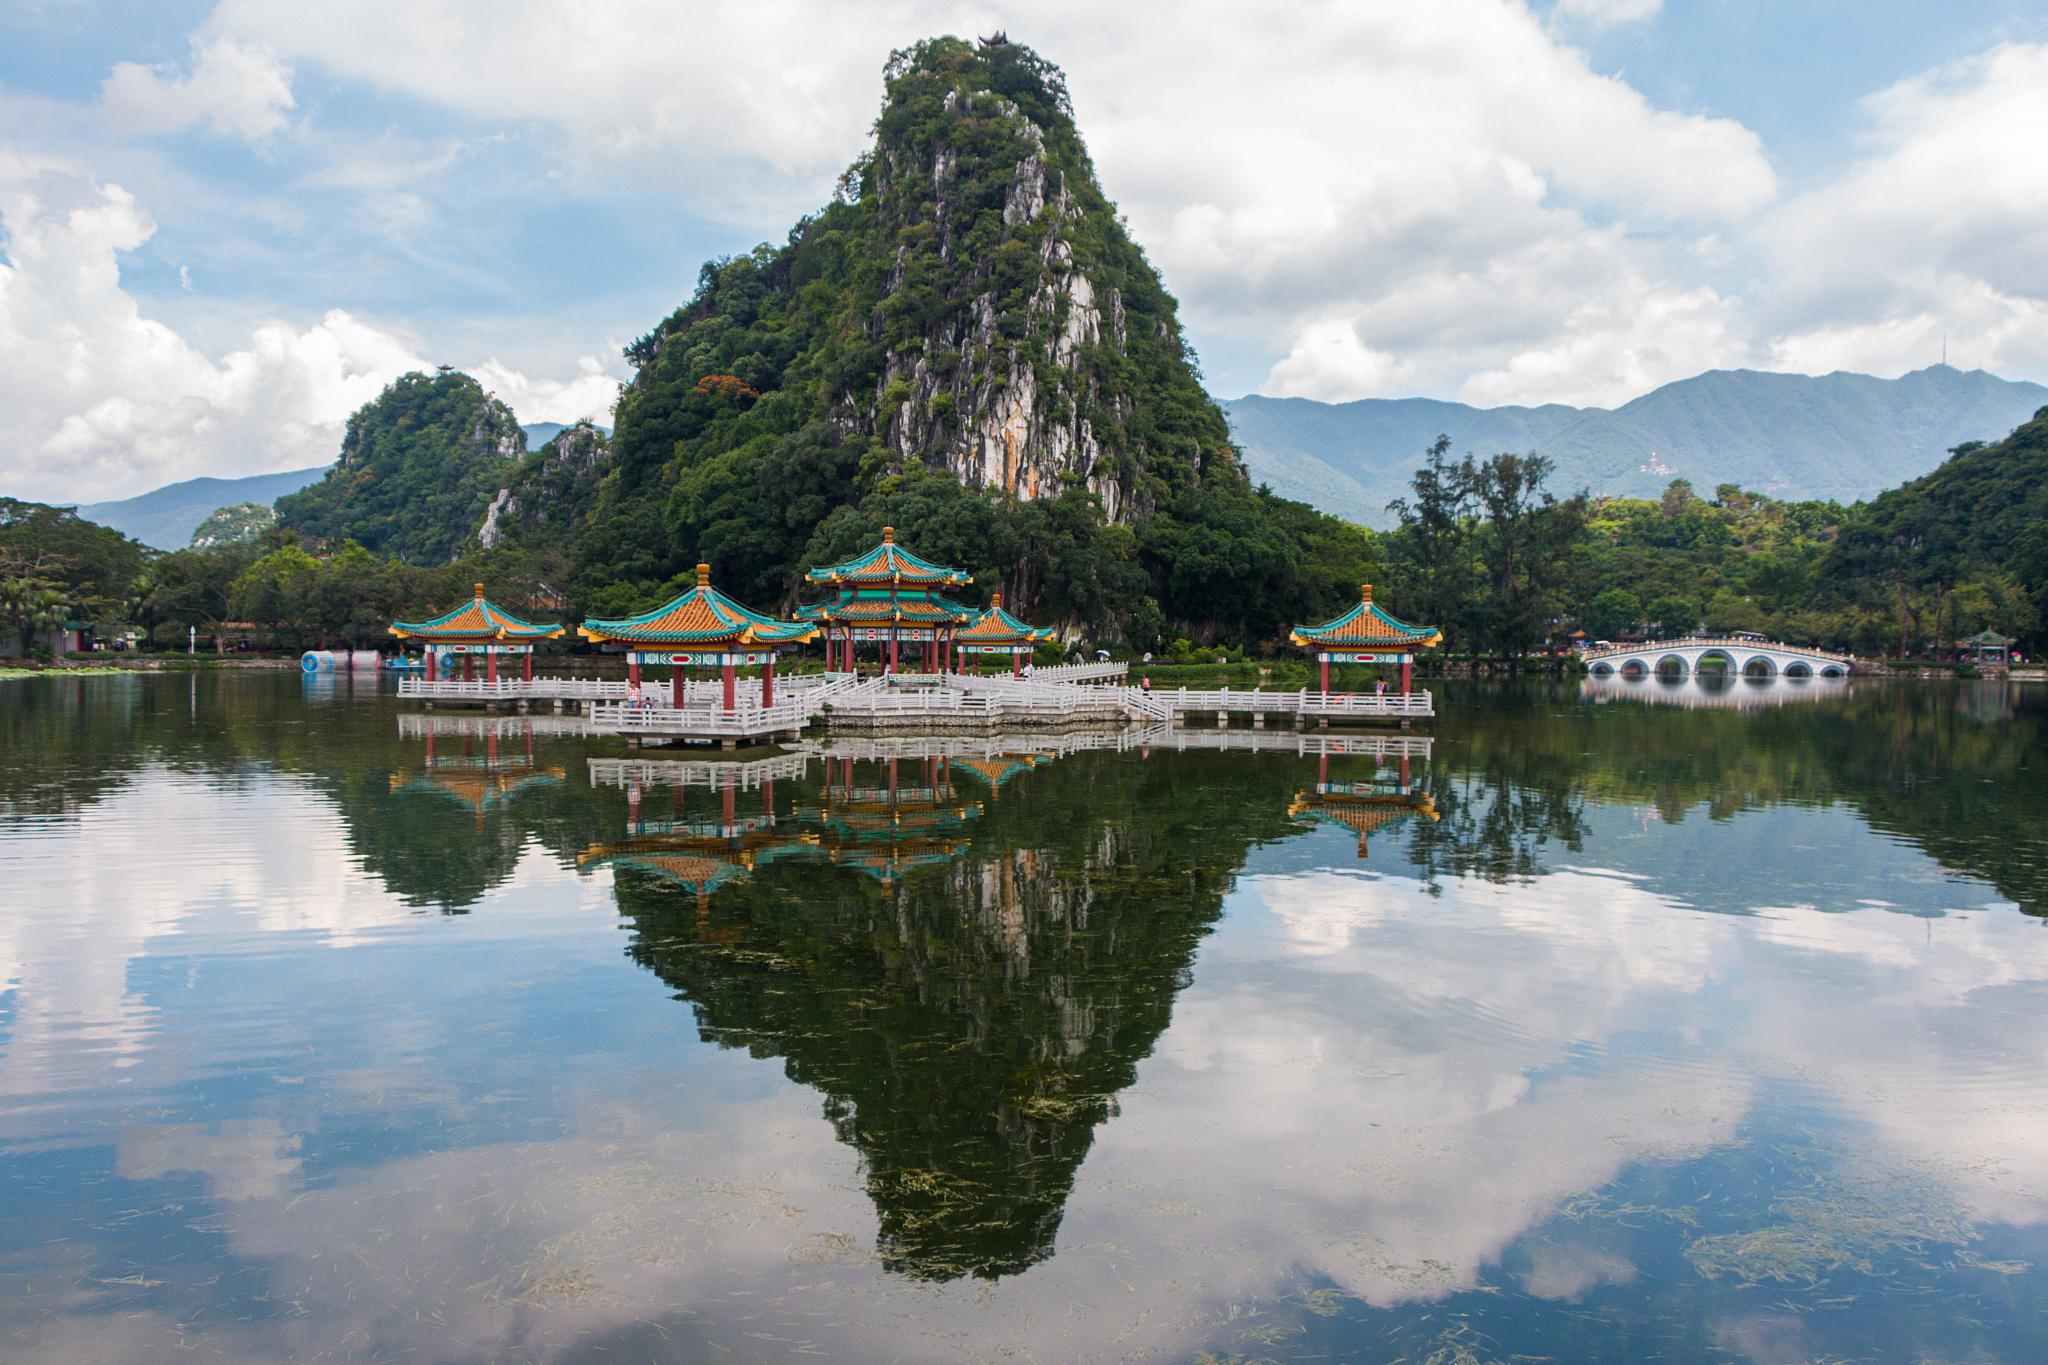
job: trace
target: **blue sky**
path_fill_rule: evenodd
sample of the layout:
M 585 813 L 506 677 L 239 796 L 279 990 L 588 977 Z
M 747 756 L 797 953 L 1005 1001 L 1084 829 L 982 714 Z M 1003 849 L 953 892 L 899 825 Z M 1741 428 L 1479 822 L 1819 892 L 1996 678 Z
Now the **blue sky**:
M 1946 333 L 1955 363 L 2048 380 L 2048 12 L 2026 4 L 1611 0 L 1239 5 L 967 4 L 912 0 L 832 5 L 509 0 L 152 3 L 41 0 L 0 13 L 0 383 L 23 439 L 0 458 L 0 493 L 73 498 L 134 492 L 171 478 L 293 467 L 330 458 L 345 414 L 408 366 L 445 361 L 478 373 L 528 421 L 601 415 L 625 369 L 618 350 L 688 296 L 701 260 L 782 237 L 863 144 L 887 50 L 935 32 L 1007 30 L 1065 67 L 1104 182 L 1176 294 L 1213 390 L 1343 398 L 1419 394 L 1477 402 L 1609 403 L 1715 366 L 1895 374 L 1932 362 Z

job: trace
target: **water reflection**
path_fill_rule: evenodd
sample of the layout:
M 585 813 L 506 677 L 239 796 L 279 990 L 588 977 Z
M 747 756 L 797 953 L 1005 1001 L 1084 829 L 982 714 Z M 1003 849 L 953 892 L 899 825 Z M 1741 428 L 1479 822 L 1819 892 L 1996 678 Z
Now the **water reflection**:
M 1750 710 L 1768 706 L 1823 700 L 1843 696 L 1851 686 L 1847 679 L 1794 676 L 1759 677 L 1711 671 L 1681 675 L 1620 673 L 1582 678 L 1578 685 L 1582 699 L 1597 704 L 1621 700 L 1647 701 L 1684 707 Z
M 1165 1355 L 1601 1359 L 2026 1358 L 2036 1342 L 2048 1235 L 2048 965 L 2032 918 L 2043 910 L 2042 702 L 2012 689 L 1849 685 L 1814 706 L 1686 709 L 1585 704 L 1575 686 L 1446 690 L 1433 736 L 1225 731 L 832 744 L 743 761 L 630 756 L 563 717 L 398 715 L 370 691 L 308 709 L 295 679 L 62 680 L 0 704 L 0 877 L 35 890 L 0 921 L 0 1274 L 37 1292 L 0 1296 L 0 1354 L 12 1359 L 287 1358 L 360 1342 L 425 1359 L 959 1356 L 990 1340 L 1043 1359 Z

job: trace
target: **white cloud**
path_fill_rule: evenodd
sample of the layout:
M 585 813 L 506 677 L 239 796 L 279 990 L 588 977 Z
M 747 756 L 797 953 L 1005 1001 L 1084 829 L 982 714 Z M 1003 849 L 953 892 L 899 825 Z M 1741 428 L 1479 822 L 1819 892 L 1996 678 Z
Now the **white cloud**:
M 2048 45 L 2007 45 L 1888 87 L 1863 102 L 1871 124 L 1866 158 L 1833 181 L 1792 199 L 1765 219 L 1758 233 L 1766 256 L 1773 359 L 1798 368 L 1853 367 L 1891 374 L 1931 362 L 1947 335 L 1954 362 L 2012 373 L 2039 373 L 2048 366 L 2048 180 L 2042 173 L 2040 147 L 2048 121 Z
M 103 82 L 100 93 L 102 109 L 116 130 L 156 135 L 181 131 L 204 122 L 216 133 L 258 142 L 282 130 L 295 103 L 291 87 L 292 73 L 269 48 L 228 38 L 194 41 L 189 75 L 167 65 L 147 66 L 131 62 L 117 63 Z
M 1555 11 L 1558 16 L 1596 27 L 1643 21 L 1653 17 L 1662 10 L 1662 0 L 1558 0 Z
M 146 316 L 120 281 L 120 258 L 147 243 L 156 225 L 129 192 L 58 164 L 0 151 L 0 223 L 6 230 L 0 268 L 0 401 L 13 416 L 15 438 L 0 459 L 0 478 L 11 495 L 75 500 L 118 496 L 199 474 L 235 475 L 323 464 L 334 457 L 346 417 L 399 374 L 431 367 L 414 338 L 335 309 L 310 326 L 271 320 L 253 327 L 242 344 L 217 358 L 207 356 L 170 327 Z M 607 415 L 616 385 L 594 358 L 585 358 L 579 375 L 565 382 L 533 378 L 492 361 L 478 375 L 526 421 Z
M 532 119 L 565 135 L 585 176 L 630 163 L 701 181 L 700 209 L 776 232 L 792 211 L 817 204 L 866 139 L 886 49 L 932 33 L 1007 31 L 1064 65 L 1102 177 L 1201 329 L 1249 332 L 1289 354 L 1268 387 L 1323 396 L 1453 388 L 1475 371 L 1489 375 L 1474 391 L 1521 397 L 1619 398 L 1681 373 L 1713 341 L 1720 301 L 1700 296 L 1696 266 L 1674 282 L 1626 232 L 1600 224 L 1615 215 L 1656 224 L 1739 221 L 1773 199 L 1777 181 L 1755 134 L 1733 121 L 1662 110 L 1555 38 L 1526 6 L 1506 0 L 1448 0 L 1436 5 L 1249 7 L 1218 1 L 1110 8 L 1067 0 L 1012 13 L 1012 6 L 912 0 L 817 9 L 782 0 L 677 11 L 641 0 L 564 7 L 535 0 L 420 12 L 402 0 L 368 0 L 345 11 L 223 0 L 205 31 L 268 45 L 307 65 L 489 120 Z M 1667 343 L 1636 324 L 1630 306 L 1647 297 L 1685 330 Z M 764 32 L 803 35 L 800 41 L 748 42 Z

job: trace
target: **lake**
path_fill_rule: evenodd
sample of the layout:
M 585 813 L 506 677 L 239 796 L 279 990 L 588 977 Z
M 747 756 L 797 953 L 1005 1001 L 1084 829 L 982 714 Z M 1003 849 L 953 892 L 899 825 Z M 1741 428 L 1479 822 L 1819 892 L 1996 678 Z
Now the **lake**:
M 1440 685 L 1433 728 L 1318 747 L 1285 731 L 1193 731 L 1093 749 L 1046 737 L 996 745 L 849 744 L 744 763 L 581 736 L 573 718 L 403 711 L 375 682 L 229 673 L 0 681 L 0 1357 L 13 1361 L 690 1361 L 706 1359 L 1641 1361 L 2042 1360 L 2048 1334 L 2048 690 L 1990 683 Z

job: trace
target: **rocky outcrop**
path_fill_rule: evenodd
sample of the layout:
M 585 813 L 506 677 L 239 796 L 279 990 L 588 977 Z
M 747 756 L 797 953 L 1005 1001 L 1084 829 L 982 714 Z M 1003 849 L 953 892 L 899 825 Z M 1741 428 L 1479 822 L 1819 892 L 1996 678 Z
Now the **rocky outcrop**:
M 942 101 L 946 115 L 930 148 L 879 149 L 875 185 L 879 217 L 911 227 L 929 222 L 939 263 L 966 265 L 923 328 L 889 346 L 871 393 L 845 395 L 836 412 L 844 431 L 879 438 L 905 459 L 942 467 L 964 483 L 1032 500 L 1081 484 L 1097 497 L 1110 521 L 1126 521 L 1149 502 L 1136 482 L 1137 465 L 1114 460 L 1097 432 L 1097 413 L 1126 416 L 1127 401 L 1106 390 L 1093 348 L 1106 345 L 1116 361 L 1127 358 L 1127 337 L 1122 291 L 1093 277 L 1075 249 L 1090 209 L 1070 190 L 1066 172 L 1050 164 L 1045 133 L 1014 101 L 990 93 L 953 90 Z M 899 249 L 874 326 L 884 328 L 887 302 L 919 287 L 917 259 L 908 245 Z M 998 215 L 979 199 L 990 180 L 1004 182 Z M 970 250 L 960 239 L 973 229 L 979 238 Z
M 561 529 L 583 519 L 589 510 L 611 448 L 604 432 L 587 420 L 565 428 L 525 461 L 492 500 L 476 536 L 481 548 L 489 549 L 542 528 Z

